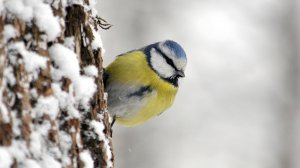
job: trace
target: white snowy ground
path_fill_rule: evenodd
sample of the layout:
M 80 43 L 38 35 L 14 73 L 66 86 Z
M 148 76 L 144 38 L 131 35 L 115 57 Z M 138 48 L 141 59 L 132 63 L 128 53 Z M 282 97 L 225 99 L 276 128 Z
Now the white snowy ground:
M 113 60 L 115 55 L 154 42 L 166 39 L 172 39 L 179 42 L 185 49 L 188 56 L 188 64 L 186 72 L 186 77 L 181 83 L 177 99 L 173 107 L 160 116 L 139 127 L 131 128 L 114 127 L 114 147 L 116 154 L 116 167 L 127 168 L 167 168 L 171 167 L 178 168 L 295 168 L 300 167 L 299 159 L 294 159 L 298 151 L 289 150 L 300 145 L 294 143 L 297 136 L 291 133 L 295 103 L 295 76 L 300 75 L 295 72 L 296 58 L 292 30 L 291 26 L 295 17 L 292 12 L 292 3 L 297 1 L 273 0 L 260 1 L 224 0 L 215 1 L 203 0 L 176 1 L 172 0 L 161 1 L 145 0 L 131 0 L 125 1 L 109 0 L 101 0 L 98 5 L 98 13 L 104 18 L 114 25 L 110 30 L 102 31 L 103 43 L 106 50 L 104 61 L 106 65 Z

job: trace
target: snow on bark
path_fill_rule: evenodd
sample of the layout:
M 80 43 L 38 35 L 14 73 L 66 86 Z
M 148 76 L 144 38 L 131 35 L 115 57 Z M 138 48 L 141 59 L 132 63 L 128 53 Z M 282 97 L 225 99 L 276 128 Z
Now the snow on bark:
M 78 167 L 82 168 L 101 167 L 114 167 L 109 116 L 106 110 L 106 100 L 104 96 L 102 76 L 102 44 L 97 25 L 94 18 L 97 14 L 93 6 L 96 1 L 80 0 L 0 0 L 0 168 L 19 167 L 42 168 Z
M 50 5 L 43 2 L 44 1 L 38 0 L 7 0 L 3 2 L 6 10 L 12 14 L 23 20 L 25 22 L 29 22 L 34 19 L 36 24 L 40 30 L 45 32 L 47 36 L 49 41 L 52 41 L 56 39 L 56 38 L 59 34 L 61 32 L 58 18 L 54 16 Z

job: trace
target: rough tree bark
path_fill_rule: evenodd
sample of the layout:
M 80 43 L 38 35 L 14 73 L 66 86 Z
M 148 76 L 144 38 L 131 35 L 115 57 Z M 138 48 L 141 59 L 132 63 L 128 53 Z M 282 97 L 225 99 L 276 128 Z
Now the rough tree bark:
M 70 168 L 77 167 L 114 167 L 114 157 L 112 147 L 112 135 L 103 87 L 102 74 L 102 65 L 101 44 L 97 44 L 99 37 L 97 33 L 99 25 L 99 20 L 89 0 L 78 1 L 48 0 L 5 0 L 0 2 L 0 161 L 1 167 L 66 167 Z

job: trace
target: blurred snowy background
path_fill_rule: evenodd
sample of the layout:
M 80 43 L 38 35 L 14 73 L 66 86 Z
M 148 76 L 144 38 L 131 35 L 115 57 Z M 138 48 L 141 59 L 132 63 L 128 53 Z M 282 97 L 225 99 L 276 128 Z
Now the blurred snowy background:
M 114 126 L 114 146 L 117 168 L 265 168 L 300 168 L 300 125 L 299 102 L 299 63 L 300 59 L 299 52 L 300 4 L 299 0 L 188 0 L 184 1 L 166 0 L 128 0 L 124 1 L 110 0 L 102 0 L 97 3 L 99 15 L 115 25 L 110 29 L 101 33 L 106 52 L 104 58 L 105 66 L 109 63 L 119 54 L 158 41 L 166 39 L 172 39 L 180 43 L 186 51 L 188 58 L 188 63 L 185 79 L 181 81 L 180 90 L 173 107 L 160 116 L 151 120 L 145 124 L 134 128 L 126 128 L 119 126 Z

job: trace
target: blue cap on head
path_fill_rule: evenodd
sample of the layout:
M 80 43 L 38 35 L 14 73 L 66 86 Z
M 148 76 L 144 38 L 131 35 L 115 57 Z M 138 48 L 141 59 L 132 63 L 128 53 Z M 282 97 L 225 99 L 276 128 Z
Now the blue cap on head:
M 187 59 L 186 56 L 186 54 L 184 50 L 177 42 L 171 40 L 167 40 L 163 42 L 163 46 L 167 47 L 174 52 L 177 58 L 180 59 Z
M 170 40 L 166 40 L 164 41 L 158 42 L 147 46 L 143 49 L 145 53 L 149 58 L 150 54 L 150 50 L 153 48 L 154 48 L 158 50 L 161 50 L 160 45 L 163 47 L 165 47 L 174 52 L 174 53 L 176 57 L 176 58 L 181 59 L 185 59 L 186 61 L 187 57 L 186 59 L 186 54 L 184 50 L 177 42 Z

